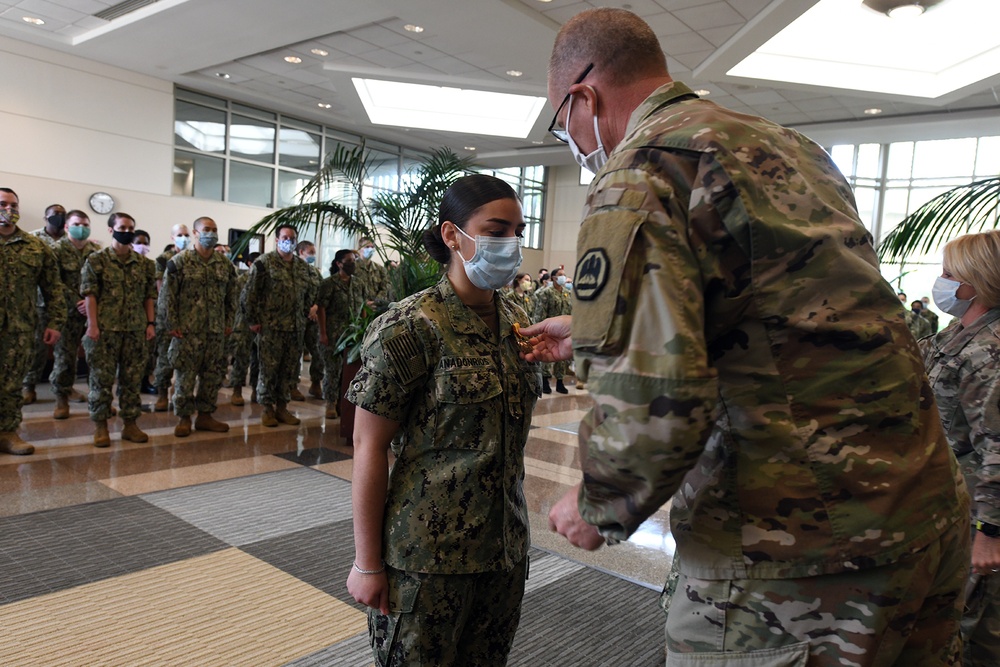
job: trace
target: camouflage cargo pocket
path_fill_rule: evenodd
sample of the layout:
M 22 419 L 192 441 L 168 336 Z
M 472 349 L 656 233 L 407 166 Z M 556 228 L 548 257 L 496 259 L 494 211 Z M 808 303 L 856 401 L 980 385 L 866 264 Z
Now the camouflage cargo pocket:
M 383 615 L 376 609 L 368 609 L 368 625 L 370 642 L 376 667 L 387 667 L 405 660 L 405 648 L 397 640 L 401 624 L 407 615 L 412 614 L 421 583 L 419 579 L 408 574 L 404 571 L 386 567 L 387 575 L 389 579 L 389 615 Z

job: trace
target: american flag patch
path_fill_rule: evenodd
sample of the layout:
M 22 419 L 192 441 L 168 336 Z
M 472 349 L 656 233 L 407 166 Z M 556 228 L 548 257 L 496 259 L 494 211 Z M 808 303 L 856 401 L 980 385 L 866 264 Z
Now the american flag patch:
M 426 374 L 426 366 L 425 359 L 417 338 L 413 333 L 405 332 L 383 342 L 383 349 L 386 354 L 388 366 L 393 370 L 401 384 L 405 385 Z

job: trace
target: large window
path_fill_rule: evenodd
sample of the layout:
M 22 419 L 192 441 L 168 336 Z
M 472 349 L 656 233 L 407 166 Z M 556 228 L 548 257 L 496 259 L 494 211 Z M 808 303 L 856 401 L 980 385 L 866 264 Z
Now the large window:
M 975 180 L 1000 175 L 1000 136 L 879 144 L 841 145 L 832 147 L 831 156 L 854 188 L 861 220 L 875 237 L 876 245 L 908 215 L 933 198 L 954 187 L 967 184 Z M 897 290 L 905 292 L 910 302 L 930 295 L 931 286 L 941 270 L 941 247 L 924 255 L 908 257 L 903 263 L 882 264 L 882 274 Z
M 175 145 L 173 194 L 265 207 L 283 207 L 297 203 L 299 192 L 318 170 L 323 158 L 339 144 L 357 145 L 361 139 L 334 129 L 232 101 L 177 88 L 175 103 Z M 370 161 L 370 170 L 361 195 L 366 199 L 379 191 L 398 191 L 428 156 L 369 139 L 366 144 Z M 541 248 L 546 172 L 543 166 L 480 171 L 505 179 L 521 197 L 527 226 L 524 245 L 533 248 Z M 348 207 L 357 207 L 357 194 L 346 184 L 333 183 L 323 198 L 336 200 Z M 337 245 L 343 245 L 344 239 L 338 238 Z

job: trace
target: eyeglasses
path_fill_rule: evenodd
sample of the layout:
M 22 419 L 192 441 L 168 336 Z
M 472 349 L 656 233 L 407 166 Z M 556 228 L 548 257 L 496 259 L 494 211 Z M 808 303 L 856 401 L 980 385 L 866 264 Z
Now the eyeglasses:
M 558 117 L 562 109 L 571 98 L 572 93 L 568 92 L 557 109 L 548 129 L 548 132 L 558 140 L 564 143 L 569 143 L 569 134 L 567 128 L 556 127 Z M 582 82 L 593 68 L 594 64 L 590 63 L 574 82 L 571 86 L 576 85 Z

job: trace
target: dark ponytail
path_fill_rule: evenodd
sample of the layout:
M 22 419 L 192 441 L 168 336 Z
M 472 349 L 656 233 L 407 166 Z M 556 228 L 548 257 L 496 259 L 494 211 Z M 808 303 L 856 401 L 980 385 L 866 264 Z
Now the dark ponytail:
M 442 264 L 448 264 L 451 256 L 450 250 L 444 242 L 441 233 L 441 223 L 448 220 L 463 230 L 466 223 L 479 208 L 491 202 L 502 199 L 518 200 L 517 194 L 508 183 L 498 178 L 484 174 L 474 174 L 457 179 L 444 194 L 439 211 L 438 224 L 423 233 L 423 243 L 429 255 L 436 261 Z

